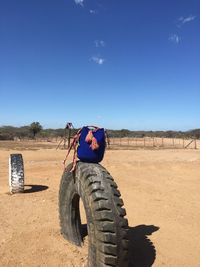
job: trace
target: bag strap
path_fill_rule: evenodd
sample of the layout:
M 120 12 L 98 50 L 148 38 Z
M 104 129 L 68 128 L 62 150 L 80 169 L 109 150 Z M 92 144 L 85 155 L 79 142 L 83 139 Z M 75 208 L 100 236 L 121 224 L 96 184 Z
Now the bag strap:
M 64 166 L 64 170 L 66 166 L 65 165 L 67 159 L 73 147 L 74 150 L 73 161 L 73 163 L 72 168 L 70 172 L 73 172 L 75 170 L 77 159 L 77 145 L 80 135 L 80 134 L 82 130 L 82 128 L 81 128 L 74 137 L 73 140 L 68 149 L 68 151 L 65 158 L 63 162 Z
M 95 126 L 83 126 L 89 128 L 94 128 L 94 130 L 91 130 L 95 132 L 99 129 L 101 129 L 99 127 Z

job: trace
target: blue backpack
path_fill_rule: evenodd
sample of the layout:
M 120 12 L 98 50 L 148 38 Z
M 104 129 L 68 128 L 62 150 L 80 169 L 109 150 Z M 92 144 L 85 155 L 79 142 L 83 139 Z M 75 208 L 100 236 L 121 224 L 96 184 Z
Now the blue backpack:
M 75 170 L 77 159 L 77 157 L 80 161 L 84 162 L 93 163 L 97 163 L 101 162 L 104 156 L 104 154 L 106 146 L 106 132 L 104 128 L 99 128 L 95 126 L 83 126 L 78 132 L 75 136 L 68 150 L 64 163 L 65 163 L 66 160 L 72 148 L 74 148 L 73 166 L 71 171 Z

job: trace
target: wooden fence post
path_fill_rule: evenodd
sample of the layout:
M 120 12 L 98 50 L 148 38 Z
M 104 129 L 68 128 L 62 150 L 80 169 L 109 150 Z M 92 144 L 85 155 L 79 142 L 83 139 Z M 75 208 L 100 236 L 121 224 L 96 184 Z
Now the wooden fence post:
M 66 148 L 66 129 L 65 127 L 64 134 L 64 145 L 63 146 L 65 150 Z
M 68 150 L 70 146 L 71 136 L 71 128 L 69 128 L 68 131 Z

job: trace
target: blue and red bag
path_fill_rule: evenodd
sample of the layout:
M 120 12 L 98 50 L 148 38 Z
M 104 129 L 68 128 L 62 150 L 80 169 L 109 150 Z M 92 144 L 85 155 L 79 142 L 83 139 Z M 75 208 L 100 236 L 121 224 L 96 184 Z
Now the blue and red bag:
M 99 128 L 95 127 L 92 131 L 89 127 L 85 126 L 86 127 L 83 127 L 80 134 L 79 141 L 77 149 L 77 156 L 81 161 L 91 163 L 97 163 L 102 161 L 104 155 L 106 144 L 105 130 L 103 128 Z
M 104 154 L 106 146 L 106 132 L 104 128 L 99 128 L 95 126 L 83 126 L 78 132 L 75 136 L 68 150 L 64 163 L 65 163 L 66 160 L 72 148 L 74 148 L 73 166 L 71 171 L 75 170 L 77 159 L 77 157 L 80 161 L 84 162 L 93 163 L 97 163 L 101 162 L 104 156 Z

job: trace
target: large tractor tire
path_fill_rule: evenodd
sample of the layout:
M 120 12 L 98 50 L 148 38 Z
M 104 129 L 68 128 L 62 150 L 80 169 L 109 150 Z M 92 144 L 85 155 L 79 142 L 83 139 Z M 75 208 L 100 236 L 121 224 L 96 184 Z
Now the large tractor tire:
M 80 197 L 83 203 L 86 215 L 89 245 L 88 250 L 88 267 L 103 267 L 107 266 L 124 267 L 128 266 L 128 220 L 123 217 L 127 214 L 123 206 L 123 201 L 120 197 L 120 193 L 114 180 L 106 170 L 105 168 L 98 164 L 78 162 L 76 168 L 76 172 L 70 172 L 72 165 L 70 164 L 66 169 L 63 174 L 60 185 L 59 198 L 59 209 L 61 232 L 64 238 L 76 245 L 81 246 L 83 241 L 83 230 L 81 226 L 81 220 L 79 203 Z
M 14 194 L 15 193 L 20 193 L 24 192 L 24 170 L 23 159 L 21 154 L 11 154 L 9 158 L 9 183 L 10 193 Z

